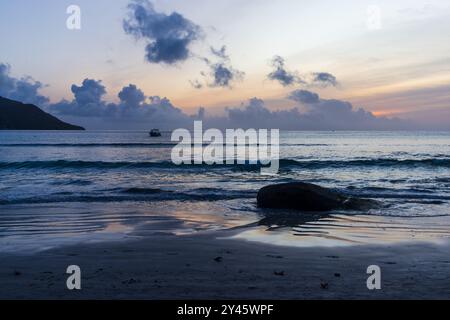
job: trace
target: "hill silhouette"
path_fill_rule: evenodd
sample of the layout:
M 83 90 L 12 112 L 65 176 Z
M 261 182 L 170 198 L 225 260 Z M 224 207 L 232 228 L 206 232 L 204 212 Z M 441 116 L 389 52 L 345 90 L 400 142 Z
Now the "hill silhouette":
M 32 104 L 24 104 L 20 102 L 0 97 L 0 130 L 86 130 L 82 127 L 66 123 L 51 115 L 45 112 L 38 107 Z

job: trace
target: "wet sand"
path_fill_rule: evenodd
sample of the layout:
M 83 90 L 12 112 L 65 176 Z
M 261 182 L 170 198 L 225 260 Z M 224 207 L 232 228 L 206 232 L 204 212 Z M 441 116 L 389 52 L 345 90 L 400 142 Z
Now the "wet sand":
M 0 299 L 7 299 L 437 299 L 450 299 L 450 248 L 448 244 L 408 243 L 389 245 L 365 245 L 346 247 L 324 248 L 316 247 L 306 248 L 279 246 L 228 238 L 232 234 L 228 231 L 189 236 L 155 235 L 139 240 L 81 244 L 62 247 L 32 254 L 0 254 Z M 82 291 L 69 291 L 66 287 L 66 268 L 70 265 L 79 265 L 82 272 Z M 381 266 L 382 278 L 382 290 L 368 291 L 366 284 L 367 276 L 366 271 L 369 265 Z

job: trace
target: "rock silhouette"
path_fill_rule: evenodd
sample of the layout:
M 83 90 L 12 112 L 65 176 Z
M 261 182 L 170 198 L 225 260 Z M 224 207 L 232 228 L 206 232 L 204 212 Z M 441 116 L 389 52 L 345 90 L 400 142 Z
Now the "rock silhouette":
M 312 184 L 300 182 L 294 182 L 267 186 L 263 188 L 258 192 L 257 199 L 258 207 L 263 208 L 290 209 L 314 212 L 322 212 L 340 209 L 347 210 L 367 210 L 377 206 L 378 202 L 373 200 L 351 197 L 341 193 Z

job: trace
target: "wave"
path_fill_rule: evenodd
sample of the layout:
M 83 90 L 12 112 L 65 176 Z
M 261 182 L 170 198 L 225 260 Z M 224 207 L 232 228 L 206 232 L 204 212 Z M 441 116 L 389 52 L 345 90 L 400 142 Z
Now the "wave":
M 0 147 L 43 147 L 68 148 L 72 147 L 83 148 L 110 147 L 113 148 L 132 148 L 139 147 L 156 148 L 173 147 L 179 144 L 175 142 L 165 142 L 163 143 L 39 143 L 31 144 L 33 143 L 11 144 L 0 144 Z M 280 146 L 303 146 L 308 147 L 329 146 L 329 144 L 314 144 L 296 143 L 291 144 L 280 144 Z M 260 144 L 236 144 L 233 146 L 252 146 L 256 147 Z M 211 145 L 210 143 L 205 143 L 201 145 L 204 147 Z M 227 146 L 224 144 L 211 144 L 218 146 Z M 190 144 L 185 144 L 183 145 L 187 146 Z M 191 144 L 192 148 L 195 144 Z
M 441 200 L 446 201 L 450 200 L 450 196 L 436 195 L 429 195 L 407 194 L 403 194 L 383 193 L 360 193 L 362 194 L 357 194 L 358 196 L 368 198 L 377 199 L 394 199 L 415 200 Z
M 93 183 L 92 181 L 79 179 L 66 179 L 68 180 L 57 181 L 51 182 L 52 185 L 63 186 L 67 185 L 84 186 L 92 185 Z
M 127 161 L 119 162 L 91 161 L 84 161 L 56 160 L 54 161 L 34 161 L 12 162 L 0 162 L 0 169 L 56 169 L 60 168 L 81 169 L 85 168 L 100 169 L 130 168 L 165 168 L 176 167 L 176 165 L 169 161 L 155 162 L 125 162 Z
M 151 188 L 135 188 L 123 189 L 114 194 L 84 195 L 80 195 L 72 193 L 63 193 L 25 198 L 9 199 L 0 199 L 0 205 L 35 204 L 68 203 L 79 202 L 97 203 L 110 202 L 149 202 L 172 201 L 188 201 L 211 202 L 224 200 L 245 199 L 251 199 L 256 197 L 256 192 L 247 190 L 228 190 L 209 188 L 205 188 L 195 189 L 190 192 L 180 192 Z
M 376 158 L 378 159 L 366 159 L 344 160 L 314 160 L 302 161 L 286 159 L 280 161 L 280 167 L 298 167 L 310 169 L 333 168 L 360 167 L 409 167 L 407 168 L 416 167 L 450 167 L 450 158 L 433 158 L 411 159 Z
M 85 161 L 56 160 L 52 161 L 34 161 L 12 162 L 0 162 L 0 169 L 62 169 L 66 168 L 77 169 L 89 168 L 94 169 L 108 169 L 159 168 L 164 169 L 189 168 L 193 169 L 198 168 L 229 168 L 251 170 L 255 170 L 265 166 L 259 163 L 254 163 L 247 161 L 243 164 L 236 163 L 232 165 L 222 164 L 209 165 L 204 163 L 199 165 L 197 164 L 187 164 L 177 165 L 170 161 L 148 162 L 130 162 L 126 161 L 120 162 L 92 161 Z M 338 168 L 361 167 L 398 167 L 402 168 L 425 167 L 441 167 L 450 168 L 450 158 L 441 159 L 429 158 L 427 159 L 371 159 L 349 160 L 304 160 L 282 159 L 279 163 L 281 169 L 299 168 L 306 169 Z
M 134 187 L 136 188 L 130 188 L 122 191 L 123 193 L 134 194 L 139 194 L 143 195 L 154 194 L 162 193 L 165 192 L 161 189 L 151 188 L 138 188 Z M 165 191 L 168 192 L 170 191 Z
M 177 165 L 170 161 L 148 162 L 126 162 L 128 161 L 118 162 L 92 161 L 84 161 L 57 160 L 53 161 L 34 161 L 12 162 L 0 162 L 0 170 L 3 169 L 134 169 L 145 168 L 168 169 L 184 169 L 188 168 L 192 169 L 203 168 L 239 168 L 253 170 L 263 167 L 263 165 L 257 163 L 253 164 L 248 161 L 243 164 L 237 164 L 231 165 L 225 164 L 209 165 L 204 163 L 202 164 L 185 164 Z
M 435 158 L 417 159 L 402 159 L 380 158 L 377 159 L 367 159 L 345 160 L 317 160 L 302 161 L 285 159 L 280 161 L 281 167 L 298 167 L 311 169 L 330 168 L 363 167 L 435 167 L 450 167 L 450 158 L 439 159 Z
M 23 144 L 0 144 L 0 147 L 53 147 L 57 148 L 64 147 L 77 147 L 81 148 L 86 147 L 86 148 L 93 147 L 118 147 L 116 148 L 124 147 L 122 148 L 131 147 L 172 147 L 178 144 L 169 142 L 167 143 L 51 143 Z

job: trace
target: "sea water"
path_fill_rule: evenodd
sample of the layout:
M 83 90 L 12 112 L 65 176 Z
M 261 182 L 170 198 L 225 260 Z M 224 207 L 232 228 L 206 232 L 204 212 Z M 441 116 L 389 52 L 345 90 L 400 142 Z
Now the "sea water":
M 147 132 L 102 131 L 64 132 L 0 131 L 0 251 L 17 250 L 28 248 L 42 249 L 76 241 L 112 240 L 156 234 L 188 234 L 205 231 L 241 227 L 237 237 L 258 241 L 288 245 L 335 245 L 362 244 L 380 241 L 414 241 L 447 239 L 450 233 L 450 132 L 280 132 L 280 169 L 277 176 L 262 176 L 258 165 L 175 165 L 171 160 L 171 151 L 176 144 L 167 132 L 160 138 L 150 138 Z M 383 203 L 382 207 L 366 212 L 331 212 L 319 215 L 279 210 L 264 210 L 256 208 L 256 193 L 264 185 L 292 181 L 309 182 L 357 196 L 375 199 Z

